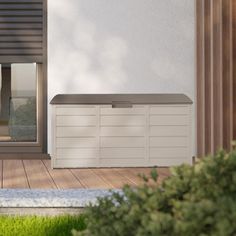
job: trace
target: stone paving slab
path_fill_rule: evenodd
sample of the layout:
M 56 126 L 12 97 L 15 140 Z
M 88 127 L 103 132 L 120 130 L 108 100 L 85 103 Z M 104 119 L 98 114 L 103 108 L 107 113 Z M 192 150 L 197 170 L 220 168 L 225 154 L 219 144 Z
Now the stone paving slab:
M 111 190 L 94 189 L 80 189 L 58 190 L 48 190 L 26 189 L 0 189 L 0 207 L 13 208 L 41 208 L 39 207 L 46 208 L 64 208 L 62 207 L 69 208 L 82 208 L 86 206 L 90 203 L 95 204 L 97 200 L 97 197 L 101 197 L 106 196 L 111 194 Z M 121 192 L 121 190 L 112 190 L 113 191 L 117 191 Z

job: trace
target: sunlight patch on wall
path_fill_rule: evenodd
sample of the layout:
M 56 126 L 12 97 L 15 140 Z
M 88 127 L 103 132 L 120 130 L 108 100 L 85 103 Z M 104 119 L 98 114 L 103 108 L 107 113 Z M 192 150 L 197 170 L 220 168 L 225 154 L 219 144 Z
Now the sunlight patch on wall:
M 84 19 L 80 13 L 78 2 L 74 6 L 66 1 L 55 1 L 51 3 L 50 14 L 52 19 L 50 26 L 52 32 L 49 38 L 50 51 L 49 62 L 50 66 L 49 71 L 50 78 L 56 78 L 49 81 L 49 85 L 58 93 L 95 93 L 102 90 L 106 91 L 113 92 L 114 88 L 119 88 L 126 79 L 126 73 L 124 69 L 123 60 L 127 55 L 128 46 L 125 40 L 118 36 L 113 35 L 104 37 L 95 30 L 95 25 L 89 21 Z M 55 43 L 55 39 L 57 39 L 58 43 Z

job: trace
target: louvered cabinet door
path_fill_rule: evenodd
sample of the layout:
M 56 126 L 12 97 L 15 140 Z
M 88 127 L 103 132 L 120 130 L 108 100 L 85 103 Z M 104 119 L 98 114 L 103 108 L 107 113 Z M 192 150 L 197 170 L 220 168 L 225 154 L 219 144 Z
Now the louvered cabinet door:
M 192 117 L 191 112 L 191 106 L 187 105 L 151 105 L 149 111 L 150 111 L 149 116 L 149 165 L 167 166 L 180 165 L 178 164 L 186 163 L 191 164 L 192 162 L 191 141 L 192 143 L 191 130 L 191 121 Z
M 146 130 L 147 126 L 146 113 L 146 106 L 142 105 L 134 105 L 130 108 L 113 108 L 109 105 L 105 106 L 101 106 L 100 109 L 100 165 L 105 167 L 114 166 L 119 166 L 123 167 L 130 166 L 147 166 L 146 145 Z
M 74 106 L 55 106 L 53 118 L 54 116 L 53 125 L 54 129 L 53 133 L 54 145 L 53 163 L 54 167 L 82 167 L 99 166 L 99 160 L 98 125 L 98 110 L 97 106 L 76 105 Z

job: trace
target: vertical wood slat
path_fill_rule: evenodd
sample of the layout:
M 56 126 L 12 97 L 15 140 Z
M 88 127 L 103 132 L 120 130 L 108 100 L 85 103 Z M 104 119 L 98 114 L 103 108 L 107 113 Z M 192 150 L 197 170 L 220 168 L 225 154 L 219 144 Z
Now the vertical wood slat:
M 212 11 L 211 13 L 212 7 L 212 1 L 210 0 L 205 0 L 204 9 L 204 42 L 205 46 L 204 49 L 204 65 L 205 71 L 204 69 L 205 83 L 205 101 L 204 99 L 205 105 L 205 113 L 204 111 L 205 117 L 205 152 L 208 153 L 212 153 L 212 100 L 212 61 L 211 63 L 212 57 L 211 53 L 212 41 L 212 29 L 211 31 L 212 23 Z
M 233 139 L 233 36 L 232 32 L 233 20 L 232 8 L 234 0 L 223 0 L 222 5 L 222 12 L 223 10 L 222 19 L 222 34 L 224 35 L 224 39 L 222 43 L 222 58 L 223 58 L 222 62 L 223 68 L 222 67 L 223 81 L 223 146 L 226 150 L 230 150 L 231 146 L 231 142 Z
M 213 0 L 212 3 L 212 41 L 212 61 L 213 65 L 212 72 L 212 93 L 213 91 L 212 98 L 213 108 L 212 119 L 213 123 L 212 130 L 213 153 L 220 148 L 223 147 L 223 113 L 222 100 L 223 102 L 222 83 L 222 0 Z
M 204 0 L 197 0 L 196 2 L 197 6 L 196 7 L 197 23 L 196 27 L 197 35 L 196 34 L 197 40 L 197 71 L 196 69 L 197 77 L 197 82 L 196 80 L 197 88 L 197 99 L 198 97 L 197 106 L 197 128 L 198 126 L 197 143 L 198 151 L 197 155 L 202 157 L 205 153 L 205 117 L 205 96 L 204 89 L 205 91 L 204 74 L 204 63 L 202 63 L 204 60 L 204 6 Z
M 197 102 L 197 155 L 201 157 L 208 154 L 213 154 L 220 148 L 231 149 L 232 133 L 233 121 L 232 116 L 233 112 L 232 79 L 232 14 L 232 0 L 196 0 L 197 20 Z
M 232 17 L 233 33 L 233 42 L 235 42 L 236 38 L 236 1 L 234 0 L 232 0 L 232 12 L 233 10 Z M 236 117 L 236 79 L 234 79 L 233 80 L 233 118 L 235 121 Z M 236 43 L 233 43 L 233 77 L 234 78 L 236 77 Z M 234 122 L 233 125 L 233 139 L 236 140 L 236 122 Z

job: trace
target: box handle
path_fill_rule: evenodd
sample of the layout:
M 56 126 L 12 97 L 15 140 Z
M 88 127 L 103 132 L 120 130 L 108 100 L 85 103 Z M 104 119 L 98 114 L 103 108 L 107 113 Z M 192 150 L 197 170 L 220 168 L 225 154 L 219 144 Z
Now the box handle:
M 127 101 L 112 101 L 112 108 L 132 108 L 133 106 L 131 102 Z

